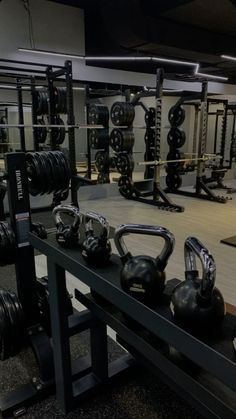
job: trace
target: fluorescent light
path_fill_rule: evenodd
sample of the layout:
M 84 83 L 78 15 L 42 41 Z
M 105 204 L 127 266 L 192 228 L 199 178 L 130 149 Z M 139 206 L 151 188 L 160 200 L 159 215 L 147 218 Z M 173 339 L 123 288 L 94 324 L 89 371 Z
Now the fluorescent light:
M 71 58 L 84 60 L 86 58 L 83 56 L 74 54 L 62 53 L 51 51 L 42 50 L 38 49 L 24 48 L 19 47 L 18 50 L 18 51 L 22 52 L 31 53 L 42 54 L 52 56 L 50 55 L 57 56 Z
M 129 56 L 85 56 L 73 54 L 56 52 L 54 51 L 49 51 L 37 49 L 23 48 L 19 47 L 18 51 L 22 52 L 42 54 L 51 56 L 55 56 L 71 58 L 84 60 L 89 61 L 143 61 L 162 62 L 172 64 L 182 65 L 195 67 L 194 72 L 195 75 L 210 78 L 227 81 L 228 77 L 217 76 L 212 74 L 202 73 L 198 71 L 200 66 L 199 63 L 185 61 L 160 57 L 144 56 L 133 56 L 127 57 Z M 236 61 L 236 58 L 225 55 L 220 56 L 223 58 L 231 59 Z M 75 90 L 82 90 L 79 88 Z
M 229 60 L 236 61 L 236 57 L 231 56 L 227 55 L 221 55 L 221 58 L 224 58 Z
M 73 87 L 73 90 L 85 91 L 85 88 L 83 87 Z
M 228 77 L 218 76 L 210 74 L 203 73 L 199 72 L 196 72 L 198 73 L 194 73 L 197 75 L 209 78 L 215 78 L 213 79 L 223 80 L 227 81 L 228 79 Z

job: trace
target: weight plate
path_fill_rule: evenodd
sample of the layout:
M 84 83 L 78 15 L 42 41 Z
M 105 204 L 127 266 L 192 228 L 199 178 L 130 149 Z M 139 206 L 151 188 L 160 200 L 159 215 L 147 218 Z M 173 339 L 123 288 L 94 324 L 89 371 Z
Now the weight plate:
M 174 191 L 180 188 L 182 184 L 182 179 L 180 175 L 178 173 L 174 172 L 169 172 L 166 176 L 166 184 L 169 191 Z
M 108 147 L 109 145 L 109 130 L 107 129 L 91 129 L 89 132 L 89 143 L 91 148 L 96 149 L 104 149 Z
M 150 162 L 155 160 L 155 157 L 154 150 L 147 150 L 149 151 L 145 152 L 144 157 L 144 161 L 146 161 Z
M 132 155 L 124 152 L 120 153 L 116 156 L 116 166 L 117 170 L 120 174 L 128 176 L 133 172 L 134 168 L 134 161 Z
M 107 172 L 109 169 L 109 154 L 106 152 L 102 151 L 98 151 L 95 155 L 95 165 L 98 172 Z
M 90 104 L 88 108 L 88 115 L 87 120 L 88 118 L 88 123 L 92 125 L 100 125 L 107 126 L 109 121 L 109 112 L 107 106 L 100 104 Z
M 184 162 L 178 162 L 179 159 L 184 159 L 185 157 L 184 153 L 183 153 L 178 150 L 171 150 L 167 155 L 167 161 L 170 160 L 177 160 L 176 162 L 168 163 L 169 166 L 173 168 L 179 169 L 184 166 Z
M 135 115 L 135 111 L 134 107 L 131 103 L 127 102 L 115 102 L 112 106 L 110 111 L 111 119 L 112 123 L 117 126 L 130 126 L 133 122 Z
M 145 122 L 148 127 L 152 127 L 155 126 L 155 108 L 151 107 L 150 107 L 146 113 L 145 111 Z
M 134 190 L 134 184 L 131 178 L 127 176 L 122 176 L 119 178 L 118 185 L 119 191 L 121 195 L 128 199 L 132 197 Z
M 101 184 L 110 183 L 110 180 L 109 173 L 99 173 L 97 179 L 97 183 Z
M 169 132 L 167 136 L 167 140 L 168 144 L 171 148 L 180 148 L 185 144 L 186 138 L 185 132 L 176 127 L 172 127 Z
M 129 151 L 133 148 L 134 144 L 134 140 L 135 140 L 133 131 L 129 129 L 115 128 L 111 131 L 110 136 L 110 145 L 112 149 L 116 152 Z
M 147 146 L 148 147 L 154 147 L 155 143 L 155 133 L 154 129 L 147 129 L 145 133 L 144 139 Z
M 185 118 L 185 111 L 182 107 L 182 106 L 175 106 L 171 107 L 168 114 L 168 118 L 171 125 L 172 126 L 179 126 L 184 122 Z

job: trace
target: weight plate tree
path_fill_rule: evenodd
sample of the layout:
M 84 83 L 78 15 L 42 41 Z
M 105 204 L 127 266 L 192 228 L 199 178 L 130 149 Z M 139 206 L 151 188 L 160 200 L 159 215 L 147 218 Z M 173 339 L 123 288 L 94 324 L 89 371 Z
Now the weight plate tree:
M 171 126 L 167 136 L 167 140 L 169 147 L 169 152 L 167 155 L 167 160 L 175 160 L 184 159 L 184 154 L 178 150 L 185 144 L 186 138 L 185 132 L 178 127 L 184 122 L 185 116 L 185 111 L 183 107 L 177 103 L 177 104 L 171 107 L 168 114 L 168 118 Z M 166 183 L 168 191 L 172 192 L 180 188 L 182 184 L 181 174 L 184 170 L 184 162 L 173 162 L 171 163 L 167 163 L 166 170 Z
M 132 151 L 134 145 L 135 139 L 132 125 L 135 115 L 135 109 L 131 102 L 115 102 L 112 106 L 110 111 L 112 123 L 117 127 L 110 132 L 110 147 L 114 150 L 116 154 L 114 159 L 116 166 L 117 171 L 122 175 L 118 182 L 119 191 L 123 197 L 129 198 L 132 194 L 133 190 L 132 173 L 134 169 L 134 161 Z
M 93 149 L 98 150 L 95 155 L 95 166 L 97 171 L 99 172 L 97 178 L 97 183 L 110 183 L 109 170 L 109 160 L 110 162 L 109 153 L 109 111 L 106 105 L 100 104 L 89 104 L 88 106 L 87 119 L 89 124 L 94 125 L 103 125 L 104 129 L 99 129 L 95 128 L 88 131 L 88 149 Z

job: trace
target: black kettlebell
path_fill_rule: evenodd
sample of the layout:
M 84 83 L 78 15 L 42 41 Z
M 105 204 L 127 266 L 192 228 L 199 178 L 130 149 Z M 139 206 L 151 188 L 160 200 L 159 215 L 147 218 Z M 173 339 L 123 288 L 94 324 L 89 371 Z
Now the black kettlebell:
M 168 262 L 168 260 L 173 251 L 175 242 L 173 234 L 163 227 L 149 225 L 125 224 L 120 226 L 116 229 L 114 238 L 115 244 L 120 255 L 123 266 L 120 277 L 122 289 L 135 298 L 147 305 L 151 305 L 156 304 L 158 300 L 161 296 L 164 288 L 166 275 L 164 271 Z M 157 258 L 143 255 L 133 257 L 131 253 L 127 249 L 122 237 L 130 233 L 157 236 L 164 238 L 165 243 L 161 253 Z
M 220 291 L 215 287 L 216 271 L 216 266 L 213 257 L 200 241 L 194 237 L 190 237 L 186 239 L 184 248 L 185 256 L 185 280 L 175 287 L 173 292 L 171 302 L 171 308 L 177 323 L 190 332 L 199 334 L 208 334 L 215 331 L 225 316 L 225 306 L 223 297 Z M 196 265 L 196 255 L 200 259 L 203 271 L 201 279 L 199 275 Z
M 64 247 L 70 248 L 75 247 L 78 243 L 79 238 L 79 234 L 78 230 L 82 220 L 82 215 L 80 212 L 79 208 L 69 204 L 67 205 L 59 205 L 54 208 L 52 212 L 57 229 L 56 235 L 56 239 L 59 244 Z M 73 223 L 70 225 L 66 224 L 62 221 L 61 214 L 66 214 L 73 217 Z
M 87 262 L 92 265 L 97 266 L 103 266 L 107 264 L 110 258 L 111 254 L 111 245 L 108 239 L 109 231 L 109 225 L 106 219 L 102 215 L 92 212 L 88 212 L 85 217 L 85 232 L 86 238 L 84 242 L 83 241 L 83 246 L 82 255 Z M 101 231 L 99 236 L 94 236 L 93 225 L 93 221 L 97 221 L 100 225 Z

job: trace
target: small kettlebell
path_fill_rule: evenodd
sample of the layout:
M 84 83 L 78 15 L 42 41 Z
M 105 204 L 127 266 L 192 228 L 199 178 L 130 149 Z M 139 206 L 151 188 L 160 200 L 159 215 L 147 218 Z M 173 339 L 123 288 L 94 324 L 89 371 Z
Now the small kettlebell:
M 108 239 L 109 231 L 109 225 L 106 219 L 102 215 L 92 212 L 87 212 L 85 219 L 85 232 L 86 238 L 84 242 L 83 241 L 83 246 L 82 255 L 88 264 L 96 266 L 103 266 L 107 264 L 110 258 L 111 254 L 111 245 Z M 93 221 L 97 221 L 100 225 L 101 228 L 101 232 L 99 236 L 94 236 L 93 225 Z
M 114 238 L 115 244 L 120 255 L 123 266 L 120 278 L 122 289 L 135 298 L 147 305 L 151 305 L 156 304 L 158 300 L 161 296 L 164 288 L 166 276 L 164 271 L 168 262 L 168 260 L 173 251 L 175 242 L 173 234 L 165 228 L 158 226 L 131 224 L 123 224 L 116 229 Z M 126 247 L 122 237 L 130 233 L 157 236 L 164 238 L 165 243 L 161 253 L 157 258 L 143 255 L 133 257 Z
M 59 205 L 54 208 L 52 213 L 53 215 L 55 224 L 57 228 L 56 237 L 58 244 L 64 247 L 69 248 L 75 247 L 78 243 L 79 237 L 79 227 L 82 221 L 82 215 L 80 212 L 79 208 L 69 204 L 67 205 Z M 65 225 L 61 218 L 61 214 L 66 214 L 74 218 L 74 222 L 70 225 Z
M 223 297 L 220 291 L 215 287 L 216 271 L 216 266 L 213 257 L 200 241 L 194 237 L 188 237 L 185 242 L 184 248 L 185 262 L 185 280 L 176 286 L 173 292 L 171 302 L 171 308 L 176 320 L 182 327 L 191 332 L 201 334 L 210 333 L 216 329 L 223 319 L 225 315 L 225 305 Z M 200 280 L 196 264 L 196 255 L 200 259 L 202 266 L 202 277 Z

